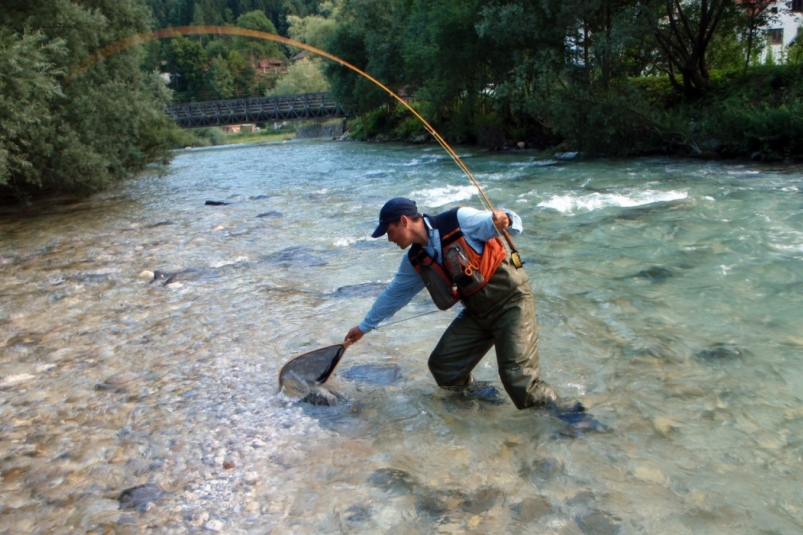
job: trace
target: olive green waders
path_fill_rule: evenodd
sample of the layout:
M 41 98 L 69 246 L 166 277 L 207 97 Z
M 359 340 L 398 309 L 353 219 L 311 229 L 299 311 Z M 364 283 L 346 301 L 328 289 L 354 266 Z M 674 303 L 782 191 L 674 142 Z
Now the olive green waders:
M 429 358 L 428 365 L 438 385 L 448 387 L 467 385 L 471 379 L 471 371 L 491 348 L 495 345 L 500 378 L 505 389 L 518 409 L 555 401 L 557 396 L 551 387 L 539 379 L 540 372 L 538 346 L 539 338 L 534 299 L 527 274 L 504 261 L 489 282 L 477 293 L 463 300 L 465 308 L 447 329 Z

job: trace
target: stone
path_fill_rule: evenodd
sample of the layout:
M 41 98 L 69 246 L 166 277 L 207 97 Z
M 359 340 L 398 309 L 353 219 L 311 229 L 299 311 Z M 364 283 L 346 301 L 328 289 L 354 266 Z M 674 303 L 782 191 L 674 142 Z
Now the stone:
M 134 509 L 141 511 L 146 509 L 148 504 L 160 498 L 163 494 L 162 489 L 156 485 L 149 484 L 137 486 L 125 490 L 119 495 L 118 499 L 121 509 Z
M 223 531 L 224 524 L 221 520 L 217 519 L 213 519 L 206 522 L 203 526 L 205 530 L 217 533 Z

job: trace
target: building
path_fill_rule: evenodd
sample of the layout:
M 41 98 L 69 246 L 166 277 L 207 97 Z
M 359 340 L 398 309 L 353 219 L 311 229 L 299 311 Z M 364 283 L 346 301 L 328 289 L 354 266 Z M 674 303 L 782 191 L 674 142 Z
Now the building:
M 287 67 L 282 60 L 274 57 L 268 58 L 262 58 L 258 59 L 252 56 L 250 60 L 252 67 L 259 72 L 265 74 L 287 74 Z
M 788 48 L 795 43 L 803 23 L 803 0 L 776 0 L 769 8 L 771 15 L 769 26 L 766 30 L 767 40 L 767 46 L 763 51 L 760 59 L 763 64 L 769 60 L 771 53 L 772 63 L 784 63 L 788 56 Z

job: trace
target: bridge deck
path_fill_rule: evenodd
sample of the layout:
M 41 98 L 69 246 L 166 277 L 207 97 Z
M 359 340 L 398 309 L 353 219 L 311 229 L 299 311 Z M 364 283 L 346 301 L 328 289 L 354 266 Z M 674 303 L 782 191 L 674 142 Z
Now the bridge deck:
M 288 120 L 347 117 L 348 115 L 326 92 L 283 96 L 241 99 L 170 105 L 165 112 L 180 126 L 186 128 Z

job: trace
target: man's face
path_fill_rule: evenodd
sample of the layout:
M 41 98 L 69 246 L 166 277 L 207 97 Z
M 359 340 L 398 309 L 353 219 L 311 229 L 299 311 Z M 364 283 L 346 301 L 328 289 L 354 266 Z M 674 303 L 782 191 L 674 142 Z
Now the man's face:
M 409 221 L 405 215 L 400 220 L 390 224 L 387 231 L 388 241 L 397 245 L 403 250 L 410 246 L 412 243 L 412 233 L 410 228 Z

